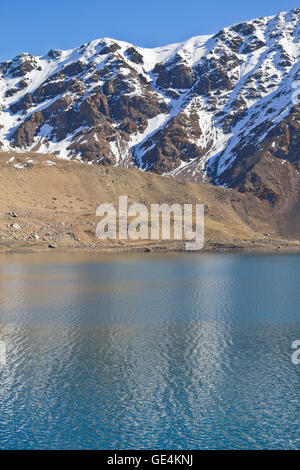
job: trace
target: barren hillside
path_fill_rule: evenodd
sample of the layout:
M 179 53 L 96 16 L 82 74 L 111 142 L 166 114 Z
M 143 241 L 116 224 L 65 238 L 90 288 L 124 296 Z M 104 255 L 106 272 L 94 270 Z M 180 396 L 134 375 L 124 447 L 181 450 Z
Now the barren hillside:
M 0 251 L 27 249 L 48 249 L 49 245 L 56 248 L 113 249 L 182 249 L 184 244 L 173 240 L 169 242 L 134 241 L 99 241 L 95 233 L 99 219 L 96 215 L 97 205 L 107 202 L 118 204 L 119 195 L 128 195 L 129 204 L 136 202 L 143 203 L 148 207 L 153 203 L 205 203 L 205 249 L 246 249 L 258 247 L 273 249 L 285 245 L 285 241 L 277 241 L 276 229 L 262 219 L 247 215 L 247 203 L 244 195 L 230 189 L 219 188 L 209 184 L 197 184 L 178 179 L 127 169 L 92 165 L 71 161 L 65 161 L 49 155 L 26 153 L 0 153 Z

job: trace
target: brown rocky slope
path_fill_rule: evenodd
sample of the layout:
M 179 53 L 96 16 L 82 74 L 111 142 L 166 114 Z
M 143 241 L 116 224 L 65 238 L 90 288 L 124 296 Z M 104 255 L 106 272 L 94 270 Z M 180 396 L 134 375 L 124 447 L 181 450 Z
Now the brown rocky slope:
M 151 203 L 205 203 L 205 250 L 261 250 L 300 249 L 300 244 L 296 241 L 287 241 L 280 237 L 276 226 L 260 217 L 255 217 L 246 211 L 254 203 L 248 200 L 246 195 L 231 189 L 219 188 L 209 184 L 199 184 L 130 169 L 97 166 L 76 162 L 67 162 L 53 156 L 29 153 L 9 154 L 5 152 L 0 154 L 0 251 L 5 252 L 25 250 L 71 249 L 110 250 L 183 250 L 183 243 L 175 240 L 165 241 L 99 241 L 95 233 L 99 218 L 95 216 L 97 206 L 105 202 L 111 202 L 117 205 L 119 195 L 128 195 L 129 203 L 140 202 L 149 207 Z

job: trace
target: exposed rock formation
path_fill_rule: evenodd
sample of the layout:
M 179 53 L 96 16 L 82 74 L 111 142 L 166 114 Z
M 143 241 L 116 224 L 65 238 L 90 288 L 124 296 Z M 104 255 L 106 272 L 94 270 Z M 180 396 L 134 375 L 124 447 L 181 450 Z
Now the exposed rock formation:
M 68 159 L 78 159 L 104 165 L 135 166 L 162 174 L 180 176 L 197 182 L 210 181 L 218 185 L 237 188 L 244 193 L 249 192 L 263 203 L 282 211 L 289 210 L 297 198 L 300 155 L 299 151 L 300 47 L 300 10 L 296 9 L 272 17 L 256 19 L 226 28 L 213 36 L 199 36 L 182 43 L 154 49 L 143 49 L 124 42 L 107 39 L 96 40 L 70 51 L 52 50 L 42 58 L 24 54 L 0 64 L 0 144 L 3 150 L 21 149 L 52 153 Z

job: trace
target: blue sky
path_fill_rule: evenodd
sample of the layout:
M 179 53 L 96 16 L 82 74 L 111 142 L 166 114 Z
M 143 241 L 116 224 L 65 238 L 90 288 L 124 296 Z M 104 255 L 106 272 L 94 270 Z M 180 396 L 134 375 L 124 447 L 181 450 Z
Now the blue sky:
M 52 48 L 63 49 L 71 48 L 100 37 L 109 37 L 128 41 L 140 46 L 151 47 L 181 41 L 196 35 L 215 33 L 224 27 L 237 22 L 261 16 L 266 16 L 294 8 L 300 7 L 300 1 L 278 0 L 252 0 L 246 3 L 239 0 L 204 0 L 126 0 L 0 0 L 0 16 L 1 20 L 0 35 L 0 61 L 11 58 L 24 51 L 37 55 L 42 55 Z

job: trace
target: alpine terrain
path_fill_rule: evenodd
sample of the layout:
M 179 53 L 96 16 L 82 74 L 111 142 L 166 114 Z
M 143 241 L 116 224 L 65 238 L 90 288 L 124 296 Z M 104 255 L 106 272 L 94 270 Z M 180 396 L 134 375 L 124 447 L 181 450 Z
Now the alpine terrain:
M 277 210 L 278 218 L 297 213 L 300 189 L 300 8 L 274 16 L 255 19 L 228 27 L 214 35 L 194 37 L 184 42 L 151 49 L 140 48 L 125 42 L 106 38 L 95 40 L 71 50 L 52 50 L 39 58 L 26 53 L 0 64 L 0 150 L 4 152 L 50 154 L 60 158 L 100 165 L 133 168 L 186 179 L 198 183 L 211 183 L 249 194 L 246 213 L 254 209 L 263 218 Z

